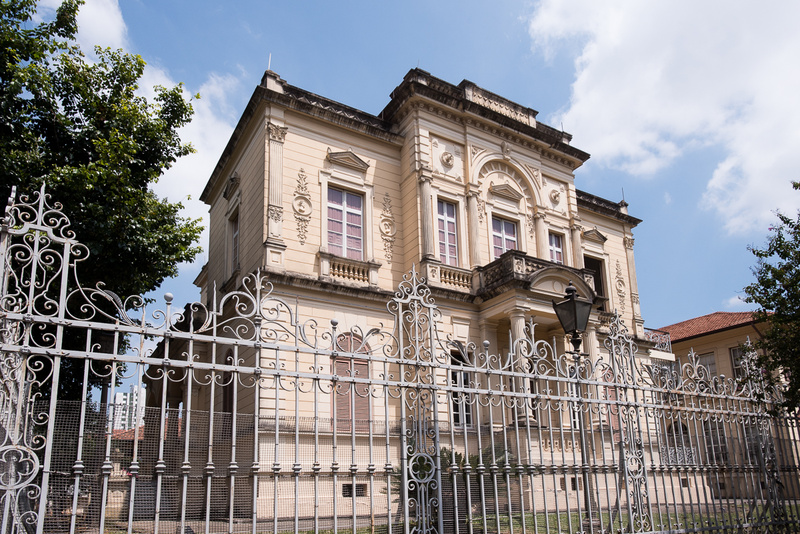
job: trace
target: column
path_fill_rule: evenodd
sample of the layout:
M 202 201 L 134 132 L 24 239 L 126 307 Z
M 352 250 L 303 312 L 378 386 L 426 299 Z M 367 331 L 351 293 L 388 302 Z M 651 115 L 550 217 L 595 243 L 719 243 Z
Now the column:
M 541 207 L 537 207 L 537 212 L 533 215 L 534 219 L 534 223 L 536 240 L 536 256 L 541 259 L 550 259 L 549 248 L 549 240 L 545 220 L 546 215 Z
M 476 190 L 470 190 L 467 194 L 467 207 L 468 225 L 466 229 L 468 233 L 470 267 L 474 268 L 482 264 L 479 243 L 479 208 L 478 199 L 480 192 Z
M 577 269 L 584 269 L 584 264 L 582 248 L 582 227 L 580 224 L 581 220 L 577 217 L 572 218 L 570 227 L 571 233 L 572 255 L 572 266 Z
M 422 249 L 422 260 L 427 260 L 436 259 L 436 247 L 432 211 L 432 176 L 428 170 L 422 170 L 419 176 L 420 214 L 420 218 Z

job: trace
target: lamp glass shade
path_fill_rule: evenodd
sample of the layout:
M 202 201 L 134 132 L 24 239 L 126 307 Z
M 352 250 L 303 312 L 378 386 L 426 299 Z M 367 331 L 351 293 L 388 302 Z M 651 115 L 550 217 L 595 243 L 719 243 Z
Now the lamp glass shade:
M 553 303 L 554 310 L 565 333 L 570 334 L 577 332 L 585 332 L 593 304 L 589 301 L 581 298 L 577 298 L 576 293 L 573 287 L 572 290 L 567 289 L 567 298 L 559 303 Z

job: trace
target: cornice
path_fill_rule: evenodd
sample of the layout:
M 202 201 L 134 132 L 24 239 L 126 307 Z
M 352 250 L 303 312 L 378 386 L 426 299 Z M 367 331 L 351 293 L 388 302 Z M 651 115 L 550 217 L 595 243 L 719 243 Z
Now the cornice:
M 631 225 L 631 227 L 637 226 L 642 220 L 622 212 L 622 202 L 616 203 L 589 193 L 576 189 L 576 195 L 578 207 L 618 220 Z
M 414 68 L 405 76 L 403 81 L 391 94 L 392 100 L 378 116 L 390 122 L 398 122 L 404 116 L 403 109 L 417 97 L 422 97 L 450 109 L 450 113 L 464 114 L 473 116 L 473 120 L 482 119 L 490 121 L 495 129 L 498 125 L 512 130 L 520 135 L 534 139 L 548 147 L 547 153 L 554 157 L 564 157 L 575 160 L 574 168 L 590 158 L 589 154 L 573 147 L 568 144 L 572 136 L 535 120 L 538 111 L 522 106 L 479 87 L 466 79 L 456 86 L 432 76 L 424 70 Z

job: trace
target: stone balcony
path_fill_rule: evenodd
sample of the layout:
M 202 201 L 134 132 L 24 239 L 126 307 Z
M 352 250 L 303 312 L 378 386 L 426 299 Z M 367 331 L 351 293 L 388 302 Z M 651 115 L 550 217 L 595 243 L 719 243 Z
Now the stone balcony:
M 498 259 L 484 266 L 468 269 L 445 265 L 436 260 L 422 260 L 423 273 L 431 287 L 474 296 L 486 300 L 512 289 L 529 289 L 531 276 L 544 269 L 556 269 L 562 271 L 569 278 L 585 281 L 590 287 L 593 283 L 593 276 L 591 271 L 584 269 L 578 269 L 527 255 L 523 251 L 512 250 L 506 252 Z M 596 303 L 602 304 L 607 299 L 601 298 Z

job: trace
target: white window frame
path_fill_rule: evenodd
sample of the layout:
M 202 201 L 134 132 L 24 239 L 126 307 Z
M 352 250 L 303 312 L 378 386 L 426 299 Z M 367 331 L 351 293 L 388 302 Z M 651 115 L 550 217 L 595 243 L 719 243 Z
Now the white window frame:
M 451 417 L 454 428 L 472 428 L 474 421 L 474 413 L 471 395 L 462 389 L 469 387 L 471 379 L 470 373 L 471 369 L 468 363 L 462 360 L 463 356 L 460 352 L 453 352 L 450 357 L 450 362 L 453 367 L 449 371 L 450 384 L 456 389 L 452 392 L 452 412 Z
M 564 260 L 565 254 L 565 235 L 556 232 L 550 231 L 548 233 L 548 244 L 551 262 L 563 265 L 565 264 Z M 559 253 L 561 257 L 560 260 L 556 257 Z M 557 246 L 554 240 L 560 241 Z
M 731 359 L 731 364 L 734 378 L 746 378 L 746 373 L 744 368 L 742 364 L 742 359 L 745 355 L 740 346 L 729 347 L 729 352 Z
M 328 222 L 327 245 L 329 252 L 338 256 L 354 260 L 363 261 L 365 249 L 365 216 L 364 195 L 341 188 L 328 185 L 328 201 L 325 216 Z M 336 251 L 332 250 L 331 239 L 334 233 L 330 228 L 332 220 L 330 214 L 331 208 L 339 210 L 342 216 L 340 222 L 342 230 L 340 236 L 341 245 L 335 245 L 342 250 Z M 349 221 L 349 215 L 357 215 L 359 219 L 358 231 L 360 235 L 354 236 L 347 230 L 353 226 Z M 331 200 L 331 191 L 335 191 L 343 195 L 341 204 L 335 203 Z M 349 247 L 350 239 L 358 239 L 360 243 L 358 249 Z M 349 199 L 359 199 L 359 209 L 351 208 Z
M 320 251 L 328 253 L 328 220 L 327 211 L 329 202 L 328 197 L 329 186 L 352 193 L 362 195 L 363 201 L 362 225 L 363 223 L 362 259 L 353 261 L 374 261 L 373 209 L 374 203 L 374 187 L 363 178 L 338 173 L 334 174 L 326 170 L 319 170 L 319 180 L 321 195 L 320 204 L 324 210 L 320 217 L 321 228 L 320 237 Z
M 458 203 L 439 197 L 437 200 L 437 240 L 439 251 L 439 259 L 443 264 L 458 267 L 460 266 L 459 252 L 460 254 L 458 214 L 459 208 Z M 451 218 L 446 212 L 442 213 L 441 207 L 446 207 L 451 205 L 454 210 Z M 453 227 L 453 232 L 449 232 L 447 228 L 448 223 L 452 223 Z M 454 254 L 450 254 L 449 251 L 451 246 L 455 248 Z
M 500 257 L 496 254 L 494 241 L 496 236 L 502 238 L 502 250 L 501 255 L 509 250 L 521 250 L 520 227 L 519 221 L 515 219 L 505 217 L 493 213 L 491 217 L 490 238 L 491 258 L 493 262 Z M 513 248 L 506 248 L 505 222 L 513 225 L 515 229 L 514 241 L 516 246 Z M 494 228 L 496 220 L 503 223 L 500 234 L 497 233 Z

